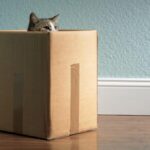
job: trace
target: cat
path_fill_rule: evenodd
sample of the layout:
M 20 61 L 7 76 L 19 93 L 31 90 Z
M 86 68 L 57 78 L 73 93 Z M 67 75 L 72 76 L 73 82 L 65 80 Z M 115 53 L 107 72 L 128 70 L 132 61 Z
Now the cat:
M 57 14 L 57 15 L 50 18 L 39 18 L 34 14 L 36 13 L 32 12 L 29 17 L 29 20 L 28 31 L 43 31 L 45 32 L 56 31 L 58 30 L 58 26 L 57 24 L 58 22 L 58 18 L 59 14 Z

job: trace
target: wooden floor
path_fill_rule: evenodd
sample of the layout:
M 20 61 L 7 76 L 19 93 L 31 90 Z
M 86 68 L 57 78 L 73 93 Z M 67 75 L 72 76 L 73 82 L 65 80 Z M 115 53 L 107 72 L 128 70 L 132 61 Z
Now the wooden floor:
M 11 134 L 1 133 L 0 134 L 0 150 L 36 150 L 34 149 L 43 150 L 149 150 L 150 148 L 150 116 L 99 116 L 98 119 L 98 130 L 76 135 L 61 139 L 49 141 L 25 137 Z

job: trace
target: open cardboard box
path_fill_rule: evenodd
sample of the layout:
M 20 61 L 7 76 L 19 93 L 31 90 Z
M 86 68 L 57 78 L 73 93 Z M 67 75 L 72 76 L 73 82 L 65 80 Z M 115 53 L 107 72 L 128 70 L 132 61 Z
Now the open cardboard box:
M 0 130 L 26 135 L 47 139 L 51 139 L 74 134 L 94 129 L 97 127 L 97 32 L 94 30 L 89 30 L 87 31 L 61 31 L 45 33 L 41 32 L 11 31 L 0 31 Z

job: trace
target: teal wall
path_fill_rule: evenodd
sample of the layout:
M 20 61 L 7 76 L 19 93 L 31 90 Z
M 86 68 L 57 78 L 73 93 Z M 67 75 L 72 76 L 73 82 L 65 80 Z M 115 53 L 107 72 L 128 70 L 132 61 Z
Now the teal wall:
M 28 20 L 28 16 L 31 11 L 34 11 L 38 15 L 42 17 L 48 17 L 60 13 L 60 24 L 61 28 L 68 29 L 96 29 L 99 33 L 99 77 L 118 77 L 122 78 L 123 77 L 128 78 L 132 77 L 139 78 L 150 77 L 150 0 L 0 0 L 0 29 L 22 29 L 27 28 Z

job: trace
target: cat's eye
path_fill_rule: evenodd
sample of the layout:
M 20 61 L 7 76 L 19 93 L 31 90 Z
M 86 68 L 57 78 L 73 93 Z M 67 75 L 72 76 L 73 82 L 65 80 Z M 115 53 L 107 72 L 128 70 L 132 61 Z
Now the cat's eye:
M 51 27 L 47 26 L 46 26 L 43 28 L 50 30 L 51 30 Z

